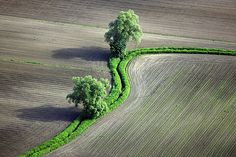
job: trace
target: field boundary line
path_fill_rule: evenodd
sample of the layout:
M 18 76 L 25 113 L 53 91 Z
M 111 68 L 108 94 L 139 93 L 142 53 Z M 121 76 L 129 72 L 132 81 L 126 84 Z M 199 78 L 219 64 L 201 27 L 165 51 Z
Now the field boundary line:
M 161 48 L 143 48 L 127 51 L 127 55 L 122 59 L 118 58 L 110 58 L 109 63 L 109 68 L 111 72 L 113 82 L 111 91 L 107 97 L 106 101 L 110 109 L 105 115 L 111 112 L 123 103 L 129 96 L 131 89 L 130 79 L 127 72 L 130 61 L 138 56 L 146 54 L 178 53 L 185 54 L 202 54 L 225 55 L 229 55 L 236 56 L 236 50 L 215 49 L 209 48 L 179 48 L 163 47 Z M 51 152 L 64 145 L 68 143 L 80 135 L 88 129 L 92 125 L 98 120 L 104 116 L 96 119 L 83 119 L 79 117 L 72 122 L 66 129 L 51 139 L 21 155 L 21 157 L 30 157 L 32 156 L 37 157 Z

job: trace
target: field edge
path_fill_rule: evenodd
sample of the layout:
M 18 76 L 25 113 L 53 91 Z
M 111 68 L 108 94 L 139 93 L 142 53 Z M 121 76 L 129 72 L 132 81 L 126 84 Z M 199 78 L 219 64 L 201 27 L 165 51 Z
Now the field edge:
M 128 63 L 133 59 L 138 56 L 145 54 L 150 54 L 171 53 L 175 53 L 198 54 L 203 54 L 226 55 L 231 55 L 236 56 L 236 50 L 215 49 L 209 48 L 183 48 L 165 47 L 160 48 L 141 48 L 128 51 L 126 56 L 122 59 L 118 58 L 110 58 L 109 63 L 109 68 L 111 72 L 112 80 L 112 86 L 111 91 L 107 97 L 106 101 L 109 106 L 110 110 L 106 114 L 111 112 L 124 102 L 129 96 L 131 89 L 130 80 L 127 74 Z M 47 154 L 68 143 L 80 135 L 84 132 L 93 124 L 98 120 L 104 116 L 96 119 L 87 119 L 85 120 L 79 117 L 72 122 L 67 128 L 57 135 L 51 139 L 21 155 L 21 157 L 40 156 Z

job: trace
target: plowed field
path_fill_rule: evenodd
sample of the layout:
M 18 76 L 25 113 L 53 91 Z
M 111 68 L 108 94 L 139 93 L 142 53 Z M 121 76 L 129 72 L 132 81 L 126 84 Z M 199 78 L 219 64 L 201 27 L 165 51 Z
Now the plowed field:
M 104 41 L 104 36 L 108 23 L 113 20 L 121 10 L 133 9 L 140 17 L 140 23 L 144 31 L 143 41 L 139 47 L 175 46 L 182 47 L 210 47 L 217 48 L 236 49 L 236 4 L 234 0 L 215 1 L 213 0 L 206 1 L 202 0 L 178 1 L 167 0 L 131 1 L 125 1 L 121 0 L 113 1 L 103 0 L 99 1 L 93 0 L 90 1 L 78 0 L 0 0 L 0 105 L 1 109 L 0 114 L 0 156 L 15 156 L 49 139 L 54 136 L 62 130 L 75 118 L 78 113 L 71 108 L 65 100 L 65 96 L 72 88 L 71 76 L 81 76 L 90 74 L 97 77 L 111 78 L 107 64 L 109 56 L 109 50 L 108 46 Z M 129 47 L 133 48 L 136 46 L 130 43 Z
M 49 154 L 49 156 L 96 156 L 100 157 L 119 156 L 176 156 L 180 157 L 187 156 L 215 156 L 230 157 L 236 155 L 236 143 L 235 145 L 236 136 L 236 57 L 222 56 L 198 55 L 151 55 L 140 57 L 134 60 L 129 67 L 129 74 L 131 78 L 132 86 L 131 94 L 125 103 L 112 113 L 102 119 L 94 125 L 85 133 L 70 143 Z
M 72 84 L 71 79 L 72 76 L 82 76 L 89 73 L 94 75 L 97 77 L 101 77 L 101 75 L 96 74 L 86 71 L 66 69 L 53 67 L 54 68 L 37 65 L 28 65 L 4 62 L 0 62 L 0 104 L 1 108 L 0 113 L 0 156 L 15 156 L 20 154 L 54 136 L 61 131 L 74 119 L 79 115 L 79 110 L 77 110 L 67 103 L 65 99 L 66 94 L 71 91 Z

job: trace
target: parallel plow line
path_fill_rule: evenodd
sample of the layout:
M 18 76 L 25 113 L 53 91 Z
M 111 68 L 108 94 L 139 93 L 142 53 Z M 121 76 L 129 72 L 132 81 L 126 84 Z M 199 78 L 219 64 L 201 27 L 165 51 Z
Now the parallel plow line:
M 140 49 L 132 50 L 128 52 L 126 57 L 122 59 L 116 58 L 111 58 L 109 62 L 109 68 L 110 68 L 113 81 L 111 91 L 107 97 L 106 101 L 110 108 L 110 110 L 108 113 L 115 109 L 126 100 L 129 96 L 131 89 L 130 81 L 127 72 L 127 66 L 132 59 L 138 56 L 145 54 L 149 54 L 172 53 L 177 53 L 200 54 L 205 54 L 228 55 L 236 55 L 236 50 L 213 49 L 201 48 L 142 48 Z M 68 143 L 80 135 L 84 132 L 93 124 L 101 118 L 91 120 L 85 119 L 85 120 L 79 117 L 71 123 L 66 129 L 51 139 L 19 156 L 25 157 L 36 156 L 41 156 L 50 152 Z

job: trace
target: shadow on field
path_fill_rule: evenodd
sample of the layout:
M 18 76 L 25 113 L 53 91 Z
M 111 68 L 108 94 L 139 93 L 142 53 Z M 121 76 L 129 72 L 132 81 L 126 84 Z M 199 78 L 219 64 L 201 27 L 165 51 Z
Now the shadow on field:
M 18 113 L 17 117 L 23 120 L 32 121 L 41 121 L 45 122 L 60 121 L 73 121 L 82 111 L 83 110 L 73 107 L 65 108 L 52 106 L 50 105 L 42 105 L 44 106 L 34 107 L 35 108 L 18 109 L 17 112 Z
M 110 54 L 108 49 L 106 49 L 99 47 L 83 47 L 81 48 L 69 48 L 61 49 L 53 51 L 54 54 L 52 56 L 53 58 L 62 59 L 67 59 L 80 58 L 87 61 L 108 61 L 109 57 Z

